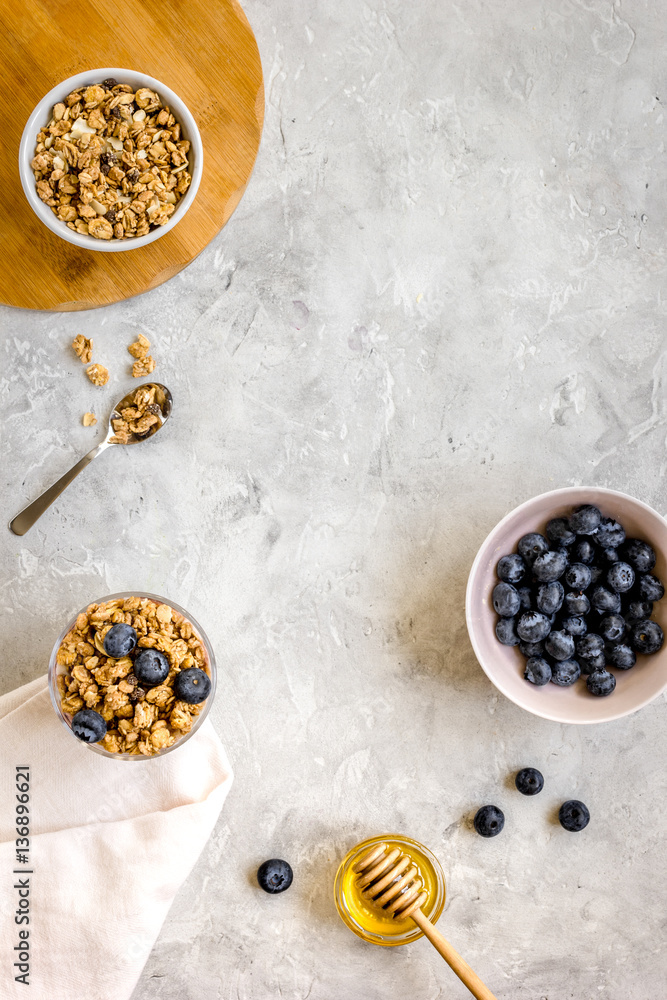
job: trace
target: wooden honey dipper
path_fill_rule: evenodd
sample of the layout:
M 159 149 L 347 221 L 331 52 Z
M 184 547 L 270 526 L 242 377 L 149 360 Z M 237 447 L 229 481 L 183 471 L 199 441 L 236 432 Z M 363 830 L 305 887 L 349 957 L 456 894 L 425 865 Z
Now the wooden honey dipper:
M 408 918 L 413 920 L 463 983 L 478 1000 L 497 1000 L 472 969 L 435 927 L 420 908 L 429 899 L 417 869 L 409 855 L 384 843 L 374 846 L 355 863 L 352 869 L 363 898 L 398 920 Z

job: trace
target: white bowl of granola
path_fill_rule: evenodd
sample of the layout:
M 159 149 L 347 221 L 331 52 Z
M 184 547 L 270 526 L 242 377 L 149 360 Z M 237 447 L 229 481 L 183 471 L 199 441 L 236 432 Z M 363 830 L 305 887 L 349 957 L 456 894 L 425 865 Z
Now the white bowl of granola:
M 124 251 L 144 246 L 163 236 L 182 219 L 196 196 L 203 170 L 203 147 L 197 124 L 184 102 L 165 84 L 145 74 L 118 68 L 101 68 L 77 74 L 57 85 L 39 102 L 25 125 L 19 149 L 19 171 L 24 192 L 35 213 L 54 234 L 84 249 L 109 252 Z
M 152 594 L 135 591 L 110 595 L 85 606 L 68 622 L 53 647 L 48 670 L 50 695 L 55 709 L 63 724 L 82 745 L 107 757 L 126 760 L 144 760 L 163 755 L 179 747 L 197 731 L 210 709 L 216 689 L 216 666 L 213 650 L 204 632 L 191 615 L 172 601 Z M 115 625 L 134 633 L 134 646 L 110 655 L 107 635 Z M 138 658 L 149 651 L 164 661 L 164 674 L 148 678 L 139 668 Z M 101 727 L 99 732 L 90 732 L 90 725 Z

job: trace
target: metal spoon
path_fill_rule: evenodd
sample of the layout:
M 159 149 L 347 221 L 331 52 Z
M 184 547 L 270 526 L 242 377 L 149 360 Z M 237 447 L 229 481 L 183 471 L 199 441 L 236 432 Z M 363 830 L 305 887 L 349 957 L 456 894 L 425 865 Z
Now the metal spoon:
M 8 526 L 16 535 L 23 536 L 80 472 L 94 459 L 109 447 L 121 443 L 134 444 L 152 437 L 161 428 L 171 415 L 173 403 L 171 394 L 165 386 L 158 383 L 151 382 L 135 388 L 117 403 L 110 415 L 108 430 L 105 440 L 89 452 L 55 483 L 14 517 Z M 121 418 L 121 410 L 133 406 L 133 400 L 138 389 L 152 387 L 156 389 L 155 402 L 159 408 L 158 421 L 143 435 L 132 434 L 127 442 L 114 441 L 116 435 L 112 422 Z

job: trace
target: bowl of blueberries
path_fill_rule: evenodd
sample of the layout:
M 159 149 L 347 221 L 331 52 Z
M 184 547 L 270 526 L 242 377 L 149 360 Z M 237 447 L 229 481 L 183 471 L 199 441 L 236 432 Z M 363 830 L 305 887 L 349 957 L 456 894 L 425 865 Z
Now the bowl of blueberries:
M 656 511 L 633 497 L 610 489 L 575 487 L 552 491 L 528 500 L 504 517 L 484 541 L 471 568 L 466 595 L 466 614 L 469 636 L 478 661 L 493 684 L 514 703 L 536 715 L 558 722 L 585 724 L 614 720 L 644 707 L 667 689 L 667 647 L 663 641 L 667 623 L 667 600 L 663 600 L 667 565 L 667 522 Z

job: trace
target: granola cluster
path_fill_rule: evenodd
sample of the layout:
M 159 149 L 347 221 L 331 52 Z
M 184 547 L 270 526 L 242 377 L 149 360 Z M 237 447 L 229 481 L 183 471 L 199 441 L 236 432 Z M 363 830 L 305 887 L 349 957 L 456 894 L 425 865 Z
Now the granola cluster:
M 103 240 L 120 239 L 144 236 L 154 227 L 163 226 L 173 214 L 176 205 L 191 185 L 191 175 L 188 169 L 189 141 L 181 139 L 181 127 L 167 106 L 163 106 L 158 95 L 147 87 L 135 90 L 130 86 L 109 78 L 100 84 L 77 89 L 54 106 L 50 122 L 38 132 L 35 155 L 31 163 L 39 197 L 71 230 Z
M 147 437 L 153 432 L 153 428 L 157 429 L 162 424 L 162 410 L 156 399 L 156 389 L 154 385 L 147 384 L 138 388 L 132 398 L 132 405 L 120 410 L 120 416 L 111 420 L 115 435 L 110 439 L 113 443 L 126 444 L 133 435 L 139 438 Z
M 190 730 L 204 704 L 190 704 L 177 699 L 173 690 L 174 679 L 181 670 L 196 667 L 210 674 L 205 648 L 189 621 L 167 605 L 134 596 L 90 606 L 78 616 L 75 625 L 62 642 L 56 657 L 58 668 L 57 684 L 63 712 L 71 716 L 84 707 L 99 712 L 107 724 L 107 733 L 99 745 L 111 753 L 141 754 L 149 756 L 172 745 Z M 131 625 L 138 634 L 137 654 L 144 648 L 155 648 L 166 654 L 171 669 L 165 681 L 156 687 L 143 689 L 133 673 L 133 654 L 117 659 L 107 656 L 102 640 L 113 625 L 121 622 Z

